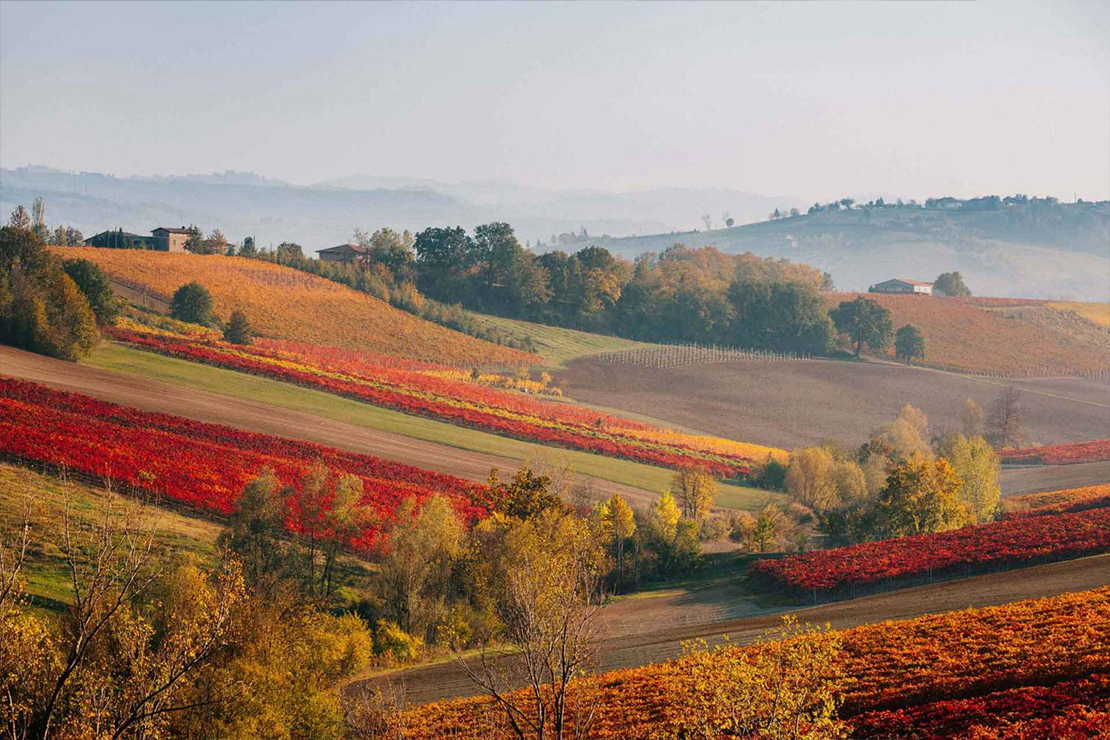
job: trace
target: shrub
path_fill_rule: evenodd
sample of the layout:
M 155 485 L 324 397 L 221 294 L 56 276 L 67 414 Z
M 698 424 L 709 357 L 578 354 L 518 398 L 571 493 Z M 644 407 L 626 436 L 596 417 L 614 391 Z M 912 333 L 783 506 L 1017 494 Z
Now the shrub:
M 179 320 L 201 325 L 209 325 L 212 320 L 212 299 L 207 289 L 196 281 L 185 284 L 176 290 L 171 301 L 171 317 Z
M 230 343 L 242 345 L 251 344 L 253 339 L 253 331 L 247 318 L 242 311 L 236 310 L 231 313 L 230 319 L 223 333 L 224 340 Z
M 389 620 L 380 620 L 377 624 L 374 640 L 374 652 L 378 655 L 386 656 L 401 663 L 413 660 L 418 656 L 423 647 L 423 641 L 420 637 L 408 634 L 395 623 Z

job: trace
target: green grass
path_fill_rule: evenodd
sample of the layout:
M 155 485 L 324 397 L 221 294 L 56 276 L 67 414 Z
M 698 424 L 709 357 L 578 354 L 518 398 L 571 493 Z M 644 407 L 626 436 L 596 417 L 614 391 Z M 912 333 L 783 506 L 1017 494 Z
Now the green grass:
M 146 352 L 112 343 L 102 343 L 83 364 L 100 369 L 167 382 L 315 415 L 365 428 L 384 431 L 464 449 L 524 461 L 534 458 L 545 449 L 542 445 L 509 438 L 381 408 L 338 396 L 275 380 Z M 664 468 L 572 450 L 559 450 L 561 456 L 565 454 L 575 472 L 657 493 L 668 487 L 672 472 Z M 722 483 L 718 505 L 726 508 L 755 510 L 778 495 L 743 486 Z
M 571 360 L 604 352 L 644 348 L 659 345 L 553 326 L 520 320 L 499 317 L 467 311 L 469 317 L 482 326 L 494 328 L 504 334 L 520 339 L 530 337 L 536 352 L 544 357 L 546 366 L 553 368 L 561 368 Z

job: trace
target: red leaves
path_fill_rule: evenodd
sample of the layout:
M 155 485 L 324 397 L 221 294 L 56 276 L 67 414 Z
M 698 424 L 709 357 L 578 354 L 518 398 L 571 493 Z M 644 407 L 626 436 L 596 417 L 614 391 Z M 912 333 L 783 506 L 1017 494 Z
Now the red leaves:
M 36 384 L 0 377 L 0 455 L 37 462 L 99 479 L 110 478 L 116 485 L 161 495 L 197 508 L 228 515 L 245 484 L 269 466 L 285 484 L 295 484 L 314 461 L 322 460 L 332 472 L 356 474 L 363 480 L 366 504 L 388 519 L 402 500 L 413 495 L 420 500 L 435 492 L 448 496 L 466 518 L 484 517 L 485 486 L 391 461 L 317 445 L 105 403 L 89 397 L 52 390 Z M 369 546 L 376 532 L 369 529 L 357 544 Z
M 748 474 L 750 458 L 721 450 L 720 445 L 743 446 L 723 439 L 714 443 L 569 404 L 531 399 L 523 395 L 435 375 L 438 366 L 306 344 L 263 341 L 247 348 L 198 339 L 114 328 L 107 330 L 115 339 L 153 352 L 302 385 L 382 407 L 520 439 L 672 468 L 693 464 L 724 479 Z M 765 457 L 769 450 L 760 447 L 759 454 Z
M 748 570 L 752 575 L 769 577 L 790 588 L 825 591 L 841 587 L 864 586 L 888 579 L 941 573 L 971 566 L 998 566 L 1023 562 L 1038 558 L 1061 559 L 1110 550 L 1110 508 L 1103 507 L 1079 512 L 1033 516 L 1004 520 L 958 530 L 879 541 L 753 563 Z
M 1083 463 L 1110 460 L 1110 439 L 1100 439 L 1091 441 L 1003 450 L 998 454 L 1004 463 L 1015 464 L 1051 464 L 1055 465 Z

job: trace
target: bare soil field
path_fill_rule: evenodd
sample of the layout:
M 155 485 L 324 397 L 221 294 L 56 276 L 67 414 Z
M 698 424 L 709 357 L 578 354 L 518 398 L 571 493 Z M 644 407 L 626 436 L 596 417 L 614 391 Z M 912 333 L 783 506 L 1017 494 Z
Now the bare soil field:
M 178 415 L 196 420 L 325 445 L 402 462 L 426 469 L 484 482 L 493 466 L 506 473 L 514 472 L 524 464 L 519 460 L 467 450 L 333 420 L 320 416 L 167 383 L 82 366 L 3 346 L 0 350 L 0 374 L 145 410 Z M 596 491 L 608 495 L 619 493 L 638 505 L 646 506 L 657 493 L 590 476 L 578 475 L 581 479 L 591 481 Z
M 571 362 L 558 379 L 566 394 L 573 399 L 647 415 L 708 433 L 788 449 L 833 438 L 852 445 L 862 444 L 877 427 L 893 418 L 906 402 L 918 407 L 928 415 L 933 431 L 959 428 L 959 414 L 968 397 L 987 410 L 1008 384 L 1021 388 L 1024 421 L 1033 441 L 1048 444 L 1104 438 L 1110 434 L 1110 381 L 1071 378 L 1006 381 L 886 363 L 819 360 L 787 362 L 727 362 L 658 369 L 585 358 Z
M 792 612 L 800 621 L 816 624 L 829 623 L 833 629 L 843 629 L 865 624 L 973 607 L 981 607 L 1096 588 L 1110 584 L 1110 554 L 935 584 L 796 610 Z M 731 642 L 740 644 L 751 642 L 780 623 L 781 612 L 767 612 L 729 621 L 678 625 L 644 634 L 622 634 L 612 631 L 602 645 L 599 671 L 633 667 L 666 660 L 681 655 L 681 640 L 704 638 L 712 642 L 727 634 Z M 417 704 L 478 693 L 461 668 L 454 661 L 388 673 L 367 681 L 378 684 L 390 683 L 403 689 L 404 700 Z M 620 623 L 607 616 L 609 627 Z
M 1001 477 L 1001 486 L 1005 497 L 1052 490 L 1059 490 L 1097 485 L 1110 482 L 1110 460 L 1087 463 L 1066 465 L 1008 466 L 1003 467 Z

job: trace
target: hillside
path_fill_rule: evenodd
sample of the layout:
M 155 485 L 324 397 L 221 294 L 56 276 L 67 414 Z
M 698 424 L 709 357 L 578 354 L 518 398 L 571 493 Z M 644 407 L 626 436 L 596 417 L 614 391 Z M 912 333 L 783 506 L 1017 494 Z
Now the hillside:
M 730 253 L 752 252 L 812 264 L 830 272 L 839 288 L 864 291 L 869 285 L 895 276 L 931 280 L 943 271 L 960 270 L 975 294 L 1105 301 L 1110 292 L 1110 203 L 1048 204 L 1041 202 L 990 210 L 899 208 L 868 208 L 819 213 L 708 231 L 687 231 L 619 239 L 595 239 L 590 242 L 630 258 L 645 251 L 660 251 L 677 242 L 693 247 L 711 245 Z
M 921 296 L 865 294 L 890 310 L 895 329 L 908 323 L 918 327 L 924 335 L 926 344 L 925 365 L 996 375 L 1029 376 L 1081 374 L 1110 369 L 1110 329 L 1078 317 L 1074 313 L 1039 304 Z M 859 295 L 850 293 L 825 293 L 830 308 Z
M 265 262 L 240 258 L 80 247 L 55 249 L 65 258 L 88 258 L 102 267 L 112 278 L 147 290 L 166 301 L 180 285 L 196 280 L 212 293 L 217 317 L 225 321 L 234 309 L 242 310 L 260 335 L 457 365 L 510 365 L 534 362 L 535 356 L 480 340 L 420 319 L 368 295 L 327 280 L 294 269 Z

